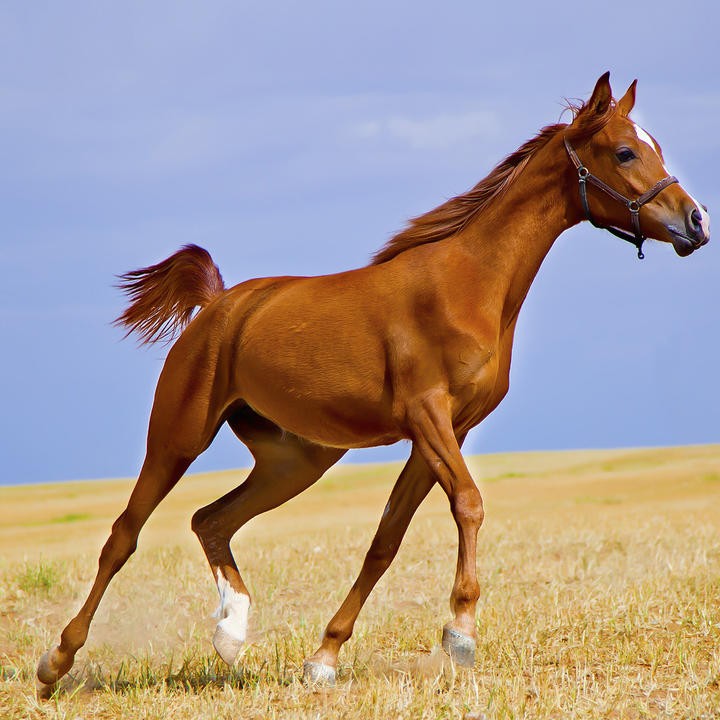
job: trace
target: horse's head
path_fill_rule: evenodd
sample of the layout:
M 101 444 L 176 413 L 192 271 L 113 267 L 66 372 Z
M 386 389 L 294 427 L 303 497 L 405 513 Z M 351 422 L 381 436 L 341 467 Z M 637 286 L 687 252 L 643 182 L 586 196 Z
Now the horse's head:
M 632 83 L 623 97 L 617 102 L 613 101 L 608 72 L 598 80 L 590 100 L 580 108 L 565 134 L 566 150 L 577 171 L 582 214 L 597 226 L 606 228 L 637 245 L 640 257 L 642 241 L 645 237 L 671 243 L 679 256 L 686 256 L 708 242 L 710 237 L 710 219 L 706 208 L 685 191 L 665 166 L 660 146 L 648 132 L 633 122 L 629 116 L 635 101 L 636 80 Z

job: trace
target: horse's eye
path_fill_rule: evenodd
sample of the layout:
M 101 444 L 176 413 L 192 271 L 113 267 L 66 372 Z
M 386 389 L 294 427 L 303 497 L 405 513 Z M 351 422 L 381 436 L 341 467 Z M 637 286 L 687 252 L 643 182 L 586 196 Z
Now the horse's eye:
M 617 158 L 620 163 L 624 163 L 629 161 L 635 158 L 636 156 L 632 150 L 626 147 L 624 147 L 619 149 L 616 153 Z

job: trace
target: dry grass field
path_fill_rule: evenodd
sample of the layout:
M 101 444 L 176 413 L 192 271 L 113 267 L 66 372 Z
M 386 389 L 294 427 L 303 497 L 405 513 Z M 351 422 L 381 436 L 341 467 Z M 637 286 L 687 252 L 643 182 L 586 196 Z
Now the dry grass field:
M 399 465 L 339 467 L 299 498 L 247 525 L 232 544 L 253 596 L 249 642 L 241 663 L 231 671 L 215 658 L 211 643 L 217 594 L 200 549 L 188 526 L 193 511 L 243 480 L 240 471 L 186 477 L 154 515 L 141 537 L 138 551 L 110 587 L 71 675 L 50 702 L 35 700 L 34 666 L 85 597 L 111 523 L 124 506 L 132 483 L 127 480 L 0 488 L 0 718 L 113 718 L 193 720 L 207 718 L 720 718 L 720 445 L 679 448 L 496 455 L 469 459 L 485 498 L 486 520 L 479 537 L 479 570 L 482 592 L 478 610 L 478 655 L 473 670 L 455 669 L 438 648 L 442 624 L 449 618 L 448 599 L 455 568 L 456 532 L 443 495 L 434 490 L 415 518 L 396 561 L 371 596 L 341 657 L 336 688 L 310 692 L 300 682 L 302 659 L 315 649 L 320 633 L 346 593 L 360 567 Z

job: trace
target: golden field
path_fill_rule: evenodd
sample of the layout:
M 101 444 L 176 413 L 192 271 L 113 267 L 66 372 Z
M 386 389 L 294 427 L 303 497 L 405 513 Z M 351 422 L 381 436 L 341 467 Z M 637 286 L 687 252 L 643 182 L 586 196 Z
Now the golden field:
M 336 688 L 308 691 L 300 681 L 303 657 L 315 649 L 321 632 L 355 579 L 400 465 L 339 466 L 303 495 L 242 528 L 232 545 L 253 597 L 248 647 L 240 663 L 231 671 L 215 658 L 211 644 L 217 593 L 202 552 L 188 525 L 193 512 L 243 480 L 244 471 L 187 476 L 155 513 L 141 535 L 138 551 L 110 586 L 70 676 L 50 702 L 35 700 L 34 666 L 85 598 L 112 521 L 123 509 L 133 481 L 121 480 L 0 488 L 0 718 L 141 718 L 145 719 L 262 718 L 720 718 L 720 445 L 672 448 L 489 455 L 468 460 L 485 498 L 486 520 L 479 537 L 478 653 L 474 669 L 454 668 L 438 647 L 455 569 L 457 535 L 444 495 L 436 488 L 417 513 L 397 559 L 369 599 L 341 656 Z

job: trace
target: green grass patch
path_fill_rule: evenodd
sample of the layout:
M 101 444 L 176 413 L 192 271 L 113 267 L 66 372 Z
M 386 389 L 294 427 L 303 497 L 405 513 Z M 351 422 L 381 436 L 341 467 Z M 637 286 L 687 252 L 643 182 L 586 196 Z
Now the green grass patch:
M 61 574 L 56 563 L 41 562 L 31 565 L 26 565 L 19 573 L 16 580 L 18 587 L 27 593 L 48 594 L 55 585 L 59 582 Z
M 93 517 L 88 513 L 70 513 L 65 515 L 54 518 L 48 521 L 53 524 L 64 524 L 77 522 L 87 520 Z

